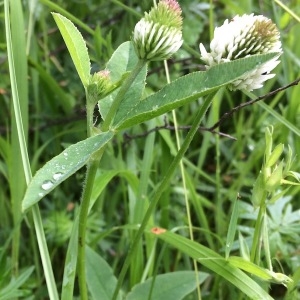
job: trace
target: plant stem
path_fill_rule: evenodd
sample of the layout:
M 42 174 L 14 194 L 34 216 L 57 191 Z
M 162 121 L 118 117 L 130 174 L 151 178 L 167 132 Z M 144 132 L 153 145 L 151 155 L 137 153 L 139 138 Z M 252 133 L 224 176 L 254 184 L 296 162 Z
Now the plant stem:
M 89 98 L 91 97 L 86 90 L 86 96 L 87 102 L 86 106 L 87 118 L 87 136 L 90 137 L 93 135 L 93 131 L 92 133 L 93 127 L 93 114 L 95 105 Z
M 101 128 L 103 132 L 108 131 L 110 125 L 118 109 L 120 104 L 129 88 L 132 84 L 136 77 L 147 62 L 146 60 L 139 60 L 137 64 L 134 69 L 130 72 L 129 76 L 126 78 L 119 91 L 110 108 L 103 123 Z
M 183 156 L 187 150 L 194 136 L 198 130 L 201 122 L 207 110 L 211 103 L 215 93 L 211 93 L 205 98 L 204 102 L 200 108 L 196 115 L 193 123 L 182 145 L 177 154 L 174 158 L 163 179 L 157 189 L 152 200 L 149 205 L 138 231 L 132 243 L 121 270 L 115 290 L 112 299 L 115 300 L 117 297 L 120 290 L 128 268 L 136 248 L 143 234 L 147 224 L 163 192 L 167 186 L 176 168 Z
M 264 199 L 261 204 L 259 210 L 258 216 L 256 221 L 254 234 L 253 239 L 250 256 L 250 261 L 258 264 L 259 260 L 258 249 L 259 251 L 259 242 L 261 237 L 262 229 L 263 222 L 266 211 L 266 208 L 265 199 Z
M 268 224 L 268 217 L 266 213 L 264 214 L 263 225 L 263 239 L 264 253 L 267 266 L 270 271 L 273 271 L 271 256 L 270 246 L 269 241 Z
M 82 195 L 79 215 L 78 226 L 78 246 L 77 269 L 78 280 L 80 292 L 80 296 L 82 300 L 88 300 L 88 292 L 86 282 L 86 246 L 85 248 L 86 240 L 86 230 L 91 196 L 93 188 L 95 178 L 99 164 L 105 149 L 103 146 L 97 153 L 95 153 L 88 163 L 87 166 L 86 177 Z M 87 121 L 87 136 L 90 137 L 93 135 L 93 115 L 95 104 L 97 101 L 92 94 L 88 93 L 88 91 L 86 88 L 86 99 Z
M 92 194 L 93 186 L 98 166 L 106 147 L 102 147 L 97 153 L 95 153 L 87 165 L 86 180 L 82 196 L 79 216 L 78 233 L 78 259 L 77 263 L 78 271 L 78 277 L 81 300 L 88 300 L 88 292 L 86 282 L 86 256 L 85 251 L 86 229 L 88 215 L 91 195 Z M 101 128 L 103 132 L 108 131 L 111 123 L 121 102 L 124 98 L 124 96 L 132 84 L 138 74 L 145 65 L 147 61 L 143 60 L 139 60 L 137 64 L 123 83 L 119 91 L 110 108 Z M 94 101 L 93 96 L 86 91 L 87 104 L 87 136 L 93 136 L 93 111 L 96 101 Z
M 85 269 L 86 261 L 85 249 L 86 231 L 87 219 L 88 215 L 90 200 L 93 188 L 94 181 L 97 171 L 99 162 L 102 157 L 98 157 L 98 159 L 90 161 L 87 166 L 86 180 L 81 202 L 79 217 L 78 234 L 78 278 L 81 300 L 88 300 L 88 293 L 86 283 L 86 267 Z
M 132 15 L 137 16 L 135 17 L 141 18 L 143 15 L 139 12 L 136 11 L 138 10 L 133 9 L 130 7 L 126 5 L 120 1 L 116 0 L 111 0 L 111 2 L 117 5 L 118 5 L 122 8 L 128 12 Z

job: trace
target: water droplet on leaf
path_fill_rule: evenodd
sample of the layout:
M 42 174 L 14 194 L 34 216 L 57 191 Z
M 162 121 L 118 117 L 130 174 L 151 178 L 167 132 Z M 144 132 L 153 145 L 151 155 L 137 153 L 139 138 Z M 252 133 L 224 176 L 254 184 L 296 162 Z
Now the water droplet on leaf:
M 41 187 L 43 188 L 41 189 L 48 190 L 53 187 L 53 182 L 49 180 L 48 180 L 44 181 L 44 182 Z
M 57 181 L 64 175 L 62 174 L 64 173 L 58 172 L 54 174 L 53 177 L 54 180 Z

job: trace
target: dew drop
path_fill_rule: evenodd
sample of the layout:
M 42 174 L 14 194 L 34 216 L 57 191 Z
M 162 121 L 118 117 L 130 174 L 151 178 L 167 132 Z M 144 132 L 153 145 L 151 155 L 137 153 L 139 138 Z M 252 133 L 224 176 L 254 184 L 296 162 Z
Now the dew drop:
M 66 157 L 69 155 L 67 154 L 69 153 L 65 152 L 62 154 Z
M 62 174 L 64 173 L 58 172 L 54 174 L 53 177 L 54 180 L 57 181 L 64 175 Z
M 40 197 L 43 197 L 44 195 L 45 194 L 41 192 L 37 195 Z
M 53 184 L 53 182 L 49 180 L 47 180 L 43 182 L 42 186 L 41 186 L 43 190 L 50 190 L 48 189 L 52 188 Z

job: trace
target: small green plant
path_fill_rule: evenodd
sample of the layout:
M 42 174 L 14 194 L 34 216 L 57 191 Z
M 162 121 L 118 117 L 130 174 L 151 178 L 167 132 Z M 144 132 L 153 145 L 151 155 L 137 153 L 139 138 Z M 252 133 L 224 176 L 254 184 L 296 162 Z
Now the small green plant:
M 288 185 L 300 185 L 299 181 L 299 177 L 297 173 L 291 170 L 292 166 L 292 151 L 290 147 L 288 148 L 288 152 L 285 159 L 280 160 L 284 149 L 284 144 L 278 144 L 273 150 L 273 143 L 272 138 L 273 132 L 273 128 L 266 128 L 266 148 L 264 157 L 265 159 L 262 169 L 254 185 L 253 190 L 252 202 L 254 207 L 259 209 L 258 218 L 256 223 L 250 257 L 250 260 L 259 264 L 260 260 L 260 239 L 263 243 L 265 248 L 265 254 L 267 261 L 268 268 L 272 271 L 272 267 L 270 255 L 267 219 L 267 214 L 266 214 L 268 205 L 274 203 L 284 196 L 288 189 L 288 187 L 282 188 Z M 296 182 L 287 180 L 288 177 L 296 179 Z
M 289 170 L 292 166 L 292 152 L 290 146 L 285 159 L 280 160 L 284 150 L 283 144 L 279 144 L 273 150 L 273 127 L 267 127 L 265 135 L 265 145 L 264 163 L 253 188 L 252 195 L 252 203 L 255 210 L 259 209 L 255 222 L 255 228 L 252 238 L 250 251 L 242 236 L 240 233 L 239 244 L 241 257 L 228 257 L 233 244 L 237 228 L 237 222 L 239 217 L 238 200 L 235 203 L 228 232 L 225 252 L 228 260 L 237 267 L 264 280 L 279 283 L 291 287 L 293 284 L 293 280 L 284 274 L 274 272 L 271 257 L 275 254 L 274 245 L 280 245 L 280 243 L 274 241 L 273 233 L 274 227 L 274 221 L 280 224 L 284 215 L 283 211 L 280 212 L 276 206 L 283 207 L 281 203 L 286 203 L 286 200 L 283 198 L 289 187 L 281 188 L 287 185 L 300 185 L 298 173 Z M 286 179 L 289 175 L 297 181 L 290 181 Z M 272 219 L 268 217 L 267 210 L 269 210 Z M 297 220 L 291 219 L 292 222 L 299 221 L 299 217 Z M 270 245 L 270 237 L 272 237 L 272 242 Z M 269 225 L 271 219 L 273 224 Z M 262 247 L 264 251 L 262 255 Z M 274 220 L 274 217 L 279 219 Z

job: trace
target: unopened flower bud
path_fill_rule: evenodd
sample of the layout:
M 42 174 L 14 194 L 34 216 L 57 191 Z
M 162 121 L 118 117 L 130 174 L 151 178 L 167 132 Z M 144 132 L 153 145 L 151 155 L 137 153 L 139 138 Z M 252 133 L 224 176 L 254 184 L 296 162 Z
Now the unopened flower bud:
M 153 8 L 149 13 L 145 13 L 145 15 L 136 25 L 134 30 L 132 39 L 137 56 L 141 59 L 152 61 L 164 60 L 169 58 L 182 46 L 182 20 L 180 7 L 176 0 L 161 0 L 156 7 Z
M 230 21 L 226 20 L 222 26 L 215 28 L 214 37 L 210 44 L 210 53 L 207 52 L 203 44 L 200 44 L 201 59 L 205 62 L 208 68 L 214 65 L 235 60 L 241 58 L 248 57 L 252 55 L 270 53 L 278 53 L 278 55 L 269 61 L 260 65 L 260 66 L 246 74 L 238 80 L 232 83 L 230 89 L 234 90 L 239 89 L 244 89 L 250 91 L 262 87 L 263 82 L 275 76 L 276 75 L 270 73 L 280 62 L 278 59 L 282 51 L 279 32 L 275 24 L 269 19 L 261 15 L 257 16 L 251 15 L 236 16 Z
M 97 72 L 92 75 L 91 74 L 90 83 L 88 87 L 90 95 L 91 94 L 92 94 L 99 100 L 107 95 L 107 94 L 111 89 L 112 85 L 109 70 L 102 70 L 98 72 Z

